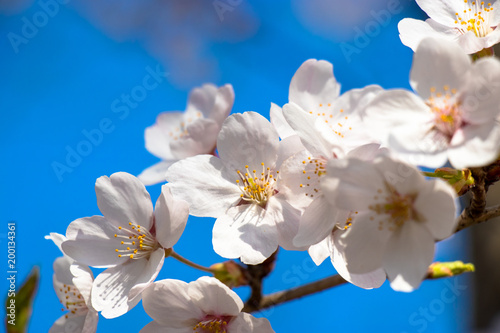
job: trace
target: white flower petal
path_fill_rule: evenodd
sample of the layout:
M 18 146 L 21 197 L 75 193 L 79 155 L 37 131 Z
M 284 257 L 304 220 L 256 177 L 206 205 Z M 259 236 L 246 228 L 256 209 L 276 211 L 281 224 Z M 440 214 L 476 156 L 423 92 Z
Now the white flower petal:
M 417 3 L 423 11 L 425 11 L 429 17 L 444 25 L 451 26 L 455 26 L 456 15 L 457 11 L 459 13 L 464 10 L 463 1 L 437 0 L 416 0 Z
M 470 167 L 480 167 L 485 166 L 495 161 L 498 157 L 500 153 L 500 123 L 496 120 L 487 124 L 474 126 L 470 125 L 460 131 L 456 132 L 451 143 L 451 147 L 448 152 L 450 162 L 454 168 L 460 169 Z
M 92 271 L 90 270 L 88 266 L 77 263 L 73 263 L 69 268 L 70 271 L 73 276 L 72 280 L 72 284 L 77 288 L 89 308 L 91 307 L 90 296 L 91 298 L 91 291 L 94 279 Z
M 155 321 L 148 323 L 145 327 L 143 327 L 139 333 L 165 333 L 165 332 L 167 328 L 169 333 L 193 333 L 193 330 L 194 324 L 193 327 L 184 326 L 186 327 L 175 328 L 167 326 L 164 326 Z
M 424 186 L 418 193 L 418 195 L 414 203 L 414 208 L 424 219 L 422 223 L 431 233 L 435 240 L 442 240 L 452 235 L 456 226 L 455 214 L 456 210 L 456 203 L 455 205 L 456 194 L 452 187 L 443 181 L 441 180 L 433 180 L 429 181 L 425 181 Z
M 109 267 L 123 262 L 117 255 L 115 251 L 119 243 L 113 236 L 119 230 L 102 216 L 92 216 L 78 219 L 70 223 L 67 229 L 66 236 L 69 239 L 62 244 L 62 248 L 65 254 L 77 261 L 90 266 L 97 267 Z
M 98 311 L 101 311 L 102 316 L 106 318 L 114 318 L 123 315 L 135 306 L 141 299 L 141 293 L 156 277 L 163 264 L 164 256 L 164 249 L 159 249 L 152 253 L 150 259 L 125 259 L 123 264 L 108 269 L 98 275 L 94 282 L 91 295 L 93 307 Z
M 296 246 L 292 241 L 297 234 L 298 233 L 300 216 L 301 216 L 301 212 L 288 203 L 282 195 L 275 195 L 271 203 L 281 206 L 281 208 L 277 209 L 281 211 L 281 217 L 276 219 L 276 224 L 278 228 L 278 242 L 280 246 L 286 250 L 293 251 L 303 251 L 307 249 L 307 246 Z
M 331 261 L 338 274 L 342 276 L 346 280 L 351 283 L 361 288 L 367 289 L 378 288 L 384 283 L 386 279 L 386 275 L 385 271 L 381 268 L 375 270 L 371 272 L 364 274 L 351 274 L 347 268 L 347 264 L 342 253 L 343 247 L 340 243 L 340 237 L 344 231 L 338 230 L 332 234 L 331 239 L 332 243 L 333 243 L 330 247 L 332 248 L 331 257 Z
M 145 310 L 157 323 L 163 327 L 163 331 L 167 328 L 179 328 L 188 327 L 192 330 L 202 316 L 203 318 L 203 312 L 193 303 L 188 294 L 188 283 L 178 280 L 169 280 L 156 281 L 143 292 L 143 305 Z
M 98 207 L 109 222 L 117 226 L 123 225 L 131 222 L 135 224 L 140 225 L 149 230 L 152 224 L 153 214 L 153 208 L 150 196 L 141 182 L 134 176 L 124 172 L 113 173 L 110 177 L 104 176 L 97 179 L 95 187 Z
M 96 331 L 99 318 L 99 314 L 93 309 L 91 307 L 88 312 L 86 318 L 85 316 L 85 321 L 82 329 L 82 333 L 95 333 Z
M 63 315 L 56 321 L 50 329 L 49 332 L 50 333 L 73 332 L 78 333 L 82 332 L 83 333 L 83 329 L 86 317 L 85 315 L 79 316 L 74 316 L 74 315 L 66 317 L 66 315 Z
M 179 132 L 179 126 L 184 118 L 184 114 L 180 112 L 163 112 L 158 115 L 156 123 L 145 130 L 145 145 L 147 150 L 152 154 L 164 160 L 175 160 L 178 158 L 173 155 L 170 149 L 170 143 Z
M 261 162 L 267 167 L 274 168 L 276 163 L 279 141 L 279 136 L 271 123 L 258 113 L 252 112 L 246 112 L 242 114 L 234 114 L 228 117 L 224 122 L 217 141 L 217 147 L 220 158 L 224 161 L 224 165 L 231 169 L 244 171 L 245 164 L 249 166 L 249 170 L 262 170 Z
M 50 234 L 45 236 L 45 239 L 52 240 L 56 246 L 60 249 L 61 252 L 63 252 L 61 245 L 63 242 L 67 240 L 65 236 L 61 234 L 57 233 L 50 233 Z
M 332 64 L 326 61 L 313 59 L 309 59 L 301 65 L 291 80 L 289 91 L 289 101 L 295 103 L 307 112 L 317 110 L 320 104 L 325 104 L 332 103 L 339 95 L 340 89 L 340 85 L 336 80 L 333 74 L 333 68 Z
M 332 156 L 333 146 L 328 140 L 321 135 L 316 125 L 316 118 L 303 110 L 297 104 L 289 103 L 283 107 L 283 113 L 286 120 L 299 136 L 304 146 L 309 151 L 315 156 L 322 156 L 329 159 Z
M 480 51 L 484 48 L 485 48 L 488 42 L 488 39 L 484 38 L 478 38 L 472 31 L 468 31 L 468 32 L 464 34 L 459 36 L 457 40 L 458 44 L 463 50 L 464 52 L 468 54 L 472 54 Z M 493 36 L 495 37 L 491 40 L 493 40 L 498 37 L 497 36 Z
M 435 90 L 436 93 L 445 93 L 444 87 L 446 86 L 450 89 L 459 89 L 464 81 L 464 75 L 471 66 L 471 61 L 467 54 L 455 43 L 446 40 L 427 38 L 420 43 L 415 52 L 410 76 L 413 89 L 424 99 L 429 99 L 432 95 L 431 91 Z
M 213 232 L 213 245 L 215 252 L 225 258 L 240 258 L 243 263 L 253 265 L 261 263 L 275 252 L 278 246 L 278 233 L 275 221 L 277 212 L 269 209 L 263 209 L 259 206 L 254 204 L 247 204 L 229 208 L 225 214 L 217 219 L 214 225 Z M 272 200 L 269 200 L 268 205 Z
M 360 212 L 348 230 L 342 234 L 339 241 L 343 247 L 344 259 L 347 264 L 347 269 L 350 274 L 365 274 L 370 273 L 383 267 L 383 262 L 385 250 L 388 238 L 392 235 L 388 228 L 378 229 L 378 221 L 370 219 L 370 214 Z
M 282 108 L 275 104 L 271 102 L 270 117 L 270 122 L 275 128 L 279 135 L 282 140 L 294 135 L 295 135 L 295 132 L 290 126 L 285 119 L 283 113 Z
M 389 156 L 381 155 L 374 162 L 375 167 L 377 168 L 382 176 L 385 183 L 394 188 L 399 194 L 406 195 L 406 194 L 413 195 L 423 189 L 426 184 L 425 178 L 417 168 L 412 165 L 403 162 L 395 159 Z
M 308 252 L 310 256 L 314 263 L 318 266 L 327 258 L 330 256 L 331 251 L 329 246 L 330 240 L 330 236 L 329 236 L 317 244 L 315 244 L 310 246 L 308 250 Z
M 265 318 L 257 318 L 247 313 L 241 313 L 229 323 L 228 328 L 228 333 L 275 333 L 271 326 L 269 320 Z
M 190 215 L 197 216 L 217 217 L 225 213 L 229 207 L 239 201 L 241 192 L 235 182 L 238 176 L 234 171 L 234 181 L 230 182 L 223 177 L 223 173 L 227 172 L 224 168 L 220 159 L 209 155 L 200 155 L 179 161 L 171 166 L 166 173 L 166 178 L 169 182 L 168 186 L 175 197 L 189 203 Z
M 162 161 L 155 164 L 141 172 L 137 177 L 143 184 L 147 186 L 165 182 L 165 174 L 167 170 L 171 165 L 178 160 L 169 160 L 167 161 Z
M 460 37 L 460 33 L 455 29 L 438 23 L 431 19 L 425 21 L 409 18 L 405 18 L 399 22 L 398 26 L 401 42 L 415 51 L 423 39 L 430 37 L 437 39 L 455 41 Z
M 192 302 L 206 314 L 237 316 L 243 307 L 243 302 L 237 294 L 218 280 L 212 277 L 208 277 L 201 277 L 196 281 L 189 283 L 187 292 Z
M 299 135 L 294 135 L 284 139 L 280 141 L 279 145 L 278 156 L 276 163 L 276 169 L 280 169 L 284 161 L 296 154 L 305 149 L 302 144 Z
M 498 92 L 500 89 L 500 61 L 492 57 L 480 59 L 473 64 L 472 68 L 469 72 L 464 83 L 458 92 L 461 96 L 460 101 L 460 107 L 464 114 L 464 119 L 467 123 L 475 125 L 489 124 L 499 117 L 500 113 L 500 95 Z
M 395 290 L 409 292 L 419 287 L 427 272 L 428 267 L 432 262 L 434 255 L 434 239 L 427 229 L 422 225 L 417 222 L 411 221 L 407 221 L 404 225 L 394 232 L 387 244 L 385 251 L 383 264 L 388 276 L 388 278 L 391 282 L 391 287 Z
M 333 205 L 341 209 L 353 211 L 365 209 L 374 202 L 373 194 L 384 187 L 383 179 L 379 171 L 372 164 L 353 158 L 348 159 L 338 159 L 329 161 L 327 167 L 327 173 L 321 183 L 321 188 L 325 197 Z
M 331 233 L 334 228 L 336 223 L 337 210 L 331 205 L 323 195 L 318 195 L 306 209 L 301 217 L 297 235 L 293 239 L 293 244 L 296 246 L 310 246 L 319 242 L 327 237 Z
M 172 195 L 170 189 L 167 185 L 163 185 L 161 194 L 156 203 L 155 212 L 155 216 L 156 238 L 163 247 L 167 249 L 173 247 L 177 242 L 181 236 L 185 228 L 189 214 L 188 203 L 182 200 L 175 199 Z
M 64 256 L 63 257 L 59 257 L 54 261 L 53 266 L 54 274 L 53 276 L 54 288 L 58 294 L 58 289 L 55 284 L 60 285 L 60 284 L 73 285 L 72 278 L 73 280 L 73 276 L 70 271 L 70 267 L 73 261 L 73 260 L 68 257 Z

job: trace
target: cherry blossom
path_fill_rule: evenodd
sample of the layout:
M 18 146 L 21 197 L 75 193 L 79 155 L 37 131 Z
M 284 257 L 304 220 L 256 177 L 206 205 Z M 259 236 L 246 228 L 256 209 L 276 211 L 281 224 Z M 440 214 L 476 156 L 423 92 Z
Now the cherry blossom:
M 411 48 L 415 51 L 421 41 L 425 38 L 430 37 L 444 39 L 455 42 L 468 54 L 472 54 L 491 47 L 500 41 L 500 30 L 497 28 L 500 22 L 500 2 L 496 1 L 488 2 L 469 0 L 416 0 L 417 4 L 427 13 L 430 18 L 425 21 L 406 18 L 401 21 L 398 26 L 402 43 Z
M 277 132 L 268 120 L 255 112 L 246 112 L 242 114 L 234 114 L 226 119 L 219 134 L 217 145 L 220 158 L 208 155 L 200 155 L 180 161 L 171 166 L 167 172 L 166 177 L 173 194 L 190 204 L 190 213 L 195 216 L 210 217 L 217 218 L 213 231 L 213 244 L 215 252 L 226 258 L 240 258 L 245 264 L 257 264 L 262 262 L 277 250 L 278 244 L 287 249 L 296 249 L 291 242 L 294 227 L 298 227 L 299 212 L 288 203 L 281 190 L 280 173 L 279 169 L 283 160 L 294 154 L 297 148 L 294 144 L 293 137 L 280 142 Z M 283 220 L 296 221 L 285 226 Z
M 76 263 L 74 260 L 67 256 L 56 258 L 53 265 L 54 272 L 53 277 L 53 283 L 54 289 L 62 305 L 64 306 L 63 310 L 68 311 L 55 322 L 49 331 L 51 333 L 67 332 L 68 331 L 80 333 L 91 333 L 96 332 L 98 321 L 98 314 L 92 306 L 90 296 L 92 286 L 94 278 L 92 272 L 87 266 Z M 60 249 L 62 242 L 66 240 L 64 236 L 56 233 L 52 233 L 45 239 L 51 239 Z
M 185 227 L 188 216 L 187 203 L 173 198 L 168 188 L 164 185 L 154 211 L 149 194 L 142 183 L 135 176 L 122 172 L 98 178 L 95 185 L 98 207 L 104 216 L 81 217 L 70 224 L 66 233 L 67 241 L 63 242 L 62 249 L 66 254 L 79 262 L 90 266 L 108 268 L 96 277 L 92 290 L 92 306 L 106 318 L 114 318 L 127 312 L 140 301 L 142 292 L 156 277 L 163 265 L 165 250 L 173 247 L 180 237 Z
M 370 131 L 401 156 L 413 164 L 435 168 L 443 166 L 448 159 L 455 168 L 477 167 L 486 165 L 497 159 L 500 149 L 500 124 L 498 120 L 500 113 L 500 94 L 497 93 L 500 86 L 500 61 L 491 57 L 481 59 L 473 63 L 467 55 L 456 45 L 447 41 L 432 39 L 424 39 L 415 53 L 411 74 L 411 86 L 419 95 L 400 89 L 386 91 L 378 95 L 366 109 L 366 121 L 370 126 Z
M 236 293 L 216 279 L 209 277 L 202 277 L 195 281 L 190 283 L 177 280 L 165 280 L 157 281 L 145 290 L 143 300 L 144 310 L 155 320 L 142 328 L 141 333 L 166 332 L 184 332 L 207 333 L 211 332 L 228 333 L 269 333 L 274 332 L 268 320 L 264 318 L 256 318 L 249 314 L 241 312 L 243 303 Z
M 382 154 L 371 163 L 355 158 L 333 160 L 328 164 L 325 179 L 322 183 L 322 189 L 331 204 L 342 209 L 354 211 L 355 215 L 338 241 L 338 246 L 343 254 L 347 269 L 351 274 L 366 274 L 381 268 L 386 272 L 392 288 L 399 291 L 410 291 L 418 287 L 425 276 L 434 256 L 435 241 L 449 237 L 456 227 L 455 216 L 455 193 L 451 187 L 441 180 L 426 181 L 417 168 Z
M 138 177 L 145 185 L 151 185 L 165 181 L 164 176 L 168 167 L 178 160 L 200 154 L 209 154 L 214 152 L 218 133 L 224 120 L 229 114 L 232 108 L 234 100 L 234 92 L 232 86 L 227 84 L 219 88 L 211 84 L 206 84 L 201 87 L 192 90 L 189 96 L 189 100 L 185 112 L 164 112 L 159 115 L 154 125 L 146 129 L 145 134 L 146 149 L 154 155 L 162 159 L 162 161 L 144 170 Z

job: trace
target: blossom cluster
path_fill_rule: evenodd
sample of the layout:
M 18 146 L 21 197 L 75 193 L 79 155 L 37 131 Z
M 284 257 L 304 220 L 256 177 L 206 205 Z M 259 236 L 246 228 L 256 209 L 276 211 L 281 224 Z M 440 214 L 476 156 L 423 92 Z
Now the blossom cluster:
M 256 112 L 231 113 L 235 94 L 230 84 L 220 87 L 208 84 L 191 91 L 186 112 L 164 112 L 145 133 L 146 149 L 163 160 L 136 176 L 123 172 L 101 177 L 95 183 L 98 206 L 103 216 L 84 217 L 71 222 L 64 236 L 53 233 L 50 237 L 66 255 L 55 262 L 54 288 L 70 313 L 53 324 L 56 331 L 67 319 L 77 322 L 82 332 L 95 331 L 98 311 L 105 319 L 124 315 L 142 299 L 145 310 L 154 320 L 140 332 L 156 332 L 161 330 L 207 332 L 273 332 L 269 320 L 242 313 L 243 302 L 232 290 L 213 277 L 203 277 L 191 283 L 175 280 L 155 281 L 166 257 L 173 254 L 173 247 L 181 237 L 189 215 L 215 218 L 212 236 L 213 249 L 220 256 L 250 265 L 261 264 L 278 250 L 307 251 L 317 265 L 329 257 L 334 268 L 344 279 L 361 288 L 379 288 L 387 279 L 394 290 L 407 292 L 418 288 L 426 276 L 435 254 L 435 243 L 451 236 L 456 230 L 457 190 L 441 179 L 426 180 L 418 166 L 437 168 L 449 165 L 458 170 L 485 166 L 497 160 L 500 152 L 500 62 L 492 56 L 474 60 L 468 55 L 487 49 L 500 40 L 498 5 L 462 1 L 463 10 L 453 1 L 416 1 L 431 18 L 425 22 L 405 18 L 399 25 L 402 42 L 415 50 L 409 82 L 413 91 L 401 89 L 388 90 L 372 85 L 342 93 L 330 62 L 312 59 L 305 61 L 298 69 L 290 82 L 288 102 L 282 106 L 271 103 L 269 120 Z M 154 208 L 145 186 L 165 182 Z M 107 268 L 94 279 L 89 267 Z

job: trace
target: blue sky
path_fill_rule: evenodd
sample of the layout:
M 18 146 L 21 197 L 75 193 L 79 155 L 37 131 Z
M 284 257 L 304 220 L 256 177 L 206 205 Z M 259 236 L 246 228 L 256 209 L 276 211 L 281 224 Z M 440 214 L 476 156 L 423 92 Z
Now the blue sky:
M 29 332 L 45 332 L 61 314 L 60 305 L 52 288 L 52 263 L 60 254 L 57 248 L 43 237 L 51 232 L 63 233 L 70 222 L 81 217 L 99 214 L 93 185 L 98 177 L 120 171 L 137 174 L 158 160 L 144 149 L 144 129 L 154 123 L 157 114 L 162 111 L 184 109 L 189 89 L 205 82 L 233 84 L 236 96 L 233 112 L 256 111 L 268 117 L 271 102 L 281 105 L 287 102 L 290 79 L 302 62 L 310 58 L 324 59 L 333 63 L 335 75 L 344 90 L 377 83 L 386 88 L 407 87 L 412 51 L 400 43 L 396 26 L 402 17 L 421 17 L 422 13 L 409 1 L 401 1 L 399 12 L 380 22 L 371 14 L 364 15 L 352 26 L 344 25 L 340 34 L 310 25 L 311 17 L 298 17 L 299 1 L 255 1 L 250 4 L 245 2 L 224 14 L 230 27 L 232 15 L 238 15 L 249 21 L 242 36 L 232 33 L 211 35 L 194 26 L 206 24 L 210 27 L 218 25 L 216 10 L 209 5 L 210 12 L 198 11 L 202 17 L 191 25 L 183 23 L 184 37 L 192 35 L 196 43 L 186 48 L 197 52 L 188 58 L 198 62 L 192 71 L 176 57 L 170 55 L 168 46 L 158 52 L 158 39 L 145 40 L 140 34 L 118 38 L 107 30 L 77 2 L 59 6 L 58 12 L 22 43 L 11 43 L 13 34 L 23 36 L 25 21 L 34 22 L 42 9 L 39 1 L 16 13 L 0 13 L 0 147 L 2 155 L 0 186 L 2 207 L 0 217 L 4 229 L 0 231 L 3 252 L 8 221 L 15 220 L 17 224 L 17 254 L 18 284 L 36 264 L 41 268 L 41 279 Z M 452 280 L 426 281 L 418 291 L 409 294 L 393 292 L 386 283 L 381 289 L 368 291 L 347 285 L 264 311 L 258 315 L 267 317 L 277 332 L 318 331 L 378 331 L 401 332 L 466 331 L 470 320 L 467 315 L 470 289 L 469 277 L 462 276 Z M 306 253 L 280 251 L 275 270 L 265 283 L 264 289 L 267 294 L 335 274 L 329 261 L 316 268 Z M 223 261 L 211 249 L 211 231 L 213 219 L 190 218 L 186 231 L 175 248 L 177 252 L 203 265 Z M 114 320 L 100 320 L 97 332 L 137 332 L 150 320 L 140 304 L 129 313 Z M 439 245 L 438 260 L 466 259 L 466 236 L 459 235 Z M 171 259 L 167 260 L 159 278 L 175 278 L 192 281 L 203 274 Z M 123 98 L 139 88 L 150 72 L 165 72 L 167 77 L 158 78 L 158 85 L 135 103 L 127 105 Z M 90 143 L 87 135 L 101 128 L 102 136 Z M 147 187 L 154 202 L 161 188 L 157 186 Z M 383 1 L 373 10 L 378 13 L 390 6 Z M 237 292 L 245 298 L 248 294 L 247 288 L 238 288 Z M 176 23 L 166 22 L 167 28 L 176 31 Z M 64 171 L 54 169 L 56 165 L 67 165 Z M 331 7 L 332 15 L 343 8 Z M 80 149 L 84 154 L 68 157 Z

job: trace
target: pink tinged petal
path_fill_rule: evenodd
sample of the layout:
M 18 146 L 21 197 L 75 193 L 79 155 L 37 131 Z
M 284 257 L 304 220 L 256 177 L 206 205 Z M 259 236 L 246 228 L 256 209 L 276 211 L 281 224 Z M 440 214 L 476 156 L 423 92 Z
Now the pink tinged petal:
M 290 126 L 284 117 L 282 109 L 277 105 L 271 102 L 270 117 L 270 121 L 278 133 L 282 140 L 287 138 L 296 134 L 294 130 Z
M 306 112 L 299 106 L 293 103 L 289 103 L 284 106 L 283 109 L 284 116 L 287 121 L 299 136 L 304 147 L 315 156 L 321 156 L 328 158 L 332 156 L 333 144 L 320 134 L 316 125 L 316 118 Z
M 340 90 L 340 85 L 336 80 L 333 74 L 333 68 L 332 64 L 326 61 L 313 59 L 309 59 L 301 65 L 291 80 L 289 91 L 289 101 L 295 103 L 307 112 L 317 110 L 320 104 L 325 104 L 330 103 L 339 96 Z
M 146 190 L 144 185 L 134 176 L 124 172 L 113 173 L 110 177 L 104 176 L 97 179 L 95 187 L 98 207 L 109 222 L 117 226 L 122 226 L 131 222 L 141 226 L 148 230 L 151 228 L 153 220 L 153 208 L 150 196 Z
M 184 114 L 180 112 L 164 112 L 158 115 L 156 122 L 156 124 L 145 129 L 145 141 L 146 149 L 152 154 L 164 160 L 170 160 L 177 159 L 177 157 L 173 155 L 170 149 L 170 142 L 174 140 L 174 137 L 180 134 L 180 124 L 184 118 Z
M 204 276 L 193 282 L 189 283 L 187 292 L 193 304 L 207 314 L 212 314 L 218 316 L 222 315 L 237 316 L 243 307 L 243 302 L 237 294 L 218 280 L 212 277 Z
M 350 274 L 368 274 L 383 267 L 383 262 L 386 245 L 388 240 L 392 233 L 386 228 L 379 229 L 379 220 L 386 218 L 385 216 L 376 216 L 374 220 L 369 219 L 373 215 L 367 212 L 363 213 L 360 212 L 356 217 L 355 221 L 349 229 L 340 236 L 339 242 L 343 249 L 344 260 L 347 264 L 347 269 Z
M 84 264 L 95 267 L 110 267 L 121 263 L 123 260 L 119 258 L 115 250 L 120 243 L 114 236 L 118 231 L 118 228 L 110 223 L 103 216 L 94 216 L 77 219 L 69 224 L 66 234 L 68 240 L 62 244 L 62 248 L 65 254 L 77 261 Z
M 170 189 L 167 185 L 163 185 L 161 194 L 156 203 L 155 210 L 155 217 L 156 237 L 159 243 L 166 249 L 173 247 L 180 238 L 185 228 L 189 214 L 189 210 L 188 203 L 182 200 L 175 199 L 172 195 Z
M 169 160 L 167 161 L 162 161 L 157 163 L 141 172 L 137 177 L 143 184 L 147 186 L 149 185 L 153 185 L 166 182 L 165 178 L 165 174 L 168 169 L 171 165 L 178 160 Z
M 496 120 L 488 124 L 474 126 L 470 125 L 461 130 L 456 132 L 451 143 L 451 147 L 448 153 L 450 161 L 453 167 L 460 169 L 470 167 L 480 167 L 485 166 L 495 161 L 500 153 L 500 123 Z
M 438 22 L 444 25 L 451 26 L 455 26 L 456 14 L 457 12 L 460 13 L 464 11 L 463 1 L 436 0 L 416 0 L 417 3 L 423 11 L 425 11 L 429 17 Z
M 166 174 L 166 178 L 169 182 L 168 186 L 175 197 L 189 203 L 190 214 L 195 216 L 218 217 L 225 213 L 228 208 L 239 201 L 241 192 L 235 182 L 238 176 L 234 171 L 234 180 L 231 182 L 223 178 L 223 173 L 228 172 L 224 168 L 220 159 L 209 155 L 200 155 L 179 161 L 171 166 Z
M 464 119 L 467 123 L 475 125 L 490 124 L 500 115 L 500 94 L 498 93 L 500 90 L 500 61 L 492 57 L 488 57 L 476 61 L 469 72 L 464 83 L 458 92 L 461 96 L 460 101 L 460 107 L 464 114 Z
M 224 122 L 217 141 L 217 146 L 219 155 L 228 169 L 244 171 L 245 165 L 249 165 L 249 170 L 262 170 L 261 162 L 267 167 L 274 169 L 276 162 L 279 143 L 279 138 L 278 134 L 270 122 L 258 113 L 252 112 L 246 112 L 242 114 L 234 114 L 228 117 Z
M 311 245 L 308 249 L 308 253 L 315 264 L 318 266 L 327 258 L 329 257 L 331 252 L 330 247 L 330 236 L 329 236 L 317 244 Z
M 178 159 L 186 158 L 200 154 L 208 154 L 214 151 L 219 130 L 219 125 L 214 120 L 208 119 L 197 119 L 186 127 L 187 134 L 186 135 L 171 142 L 170 145 L 172 152 Z
M 165 332 L 167 328 L 169 333 L 193 333 L 193 327 L 197 324 L 193 324 L 192 328 L 191 326 L 182 327 L 178 328 L 173 328 L 168 326 L 164 326 L 160 324 L 155 321 L 148 323 L 145 327 L 143 327 L 139 333 L 165 333 Z
M 323 195 L 318 195 L 312 202 L 304 212 L 300 220 L 299 229 L 297 234 L 293 240 L 293 244 L 296 246 L 310 246 L 319 242 L 327 237 L 335 227 L 336 223 L 337 210 L 328 201 Z
M 91 307 L 90 296 L 91 298 L 91 291 L 94 279 L 92 271 L 90 270 L 88 266 L 77 263 L 73 263 L 70 267 L 70 271 L 73 276 L 72 280 L 72 284 L 76 287 L 82 296 L 86 303 L 89 308 Z
M 216 253 L 225 258 L 240 258 L 243 263 L 253 265 L 261 263 L 275 252 L 278 246 L 278 233 L 276 223 L 276 215 L 280 214 L 274 210 L 264 209 L 255 204 L 246 204 L 241 206 L 232 207 L 222 216 L 216 220 L 213 230 L 213 246 Z M 268 201 L 268 206 L 273 200 Z
M 419 287 L 427 272 L 427 270 L 433 259 L 435 246 L 433 237 L 425 226 L 415 221 L 407 221 L 404 225 L 394 232 L 387 244 L 385 251 L 383 265 L 388 277 L 391 282 L 391 286 L 394 290 L 399 291 L 409 292 Z
M 276 195 L 274 198 L 277 200 L 272 200 L 271 204 L 275 204 L 281 206 L 280 210 L 282 214 L 282 218 L 281 218 L 275 222 L 278 228 L 278 242 L 280 246 L 286 250 L 293 251 L 302 251 L 306 250 L 308 246 L 296 246 L 292 241 L 297 234 L 299 229 L 299 221 L 301 216 L 301 212 L 288 203 L 282 195 Z
M 67 318 L 65 314 L 56 321 L 50 329 L 48 333 L 74 332 L 75 333 L 85 332 L 83 330 L 86 318 L 86 315 L 76 316 L 72 315 Z M 85 331 L 88 332 L 96 332 L 95 331 Z
M 60 249 L 61 252 L 63 252 L 61 245 L 63 242 L 67 240 L 65 236 L 61 234 L 57 233 L 50 233 L 49 235 L 45 236 L 45 239 L 52 240 L 56 246 Z
M 429 99 L 432 95 L 431 91 L 435 89 L 435 93 L 439 93 L 446 94 L 445 85 L 449 89 L 459 89 L 462 85 L 464 81 L 464 75 L 471 66 L 471 61 L 469 57 L 457 44 L 450 41 L 430 38 L 425 38 L 419 45 L 415 52 L 410 76 L 413 89 L 424 99 Z
M 193 328 L 204 315 L 201 309 L 196 306 L 191 299 L 188 293 L 188 283 L 178 280 L 169 280 L 156 281 L 143 292 L 143 306 L 148 315 L 154 319 L 157 324 L 162 326 L 164 331 L 167 328 L 180 328 L 189 327 L 192 332 Z
M 384 180 L 382 174 L 370 163 L 353 158 L 349 159 L 329 160 L 327 167 L 327 173 L 321 183 L 321 188 L 326 199 L 333 205 L 341 209 L 353 211 L 362 210 L 366 210 L 369 206 L 375 202 L 374 196 L 378 190 L 384 188 Z
M 247 313 L 241 313 L 229 323 L 228 327 L 228 333 L 274 333 L 274 332 L 268 319 L 264 318 L 257 318 Z
M 343 253 L 343 247 L 340 243 L 340 237 L 344 231 L 338 230 L 332 234 L 331 241 L 332 241 L 331 260 L 332 264 L 339 275 L 349 282 L 361 288 L 367 289 L 378 288 L 386 281 L 386 274 L 384 270 L 380 268 L 365 274 L 353 274 L 349 272 Z
M 399 22 L 398 26 L 401 42 L 415 51 L 423 39 L 431 37 L 437 39 L 455 41 L 460 37 L 460 32 L 453 28 L 439 24 L 431 19 L 425 21 L 409 18 L 405 18 Z
M 94 308 L 98 311 L 106 318 L 114 318 L 123 315 L 135 306 L 141 299 L 141 293 L 155 279 L 163 264 L 164 258 L 164 249 L 159 249 L 152 253 L 149 259 L 125 259 L 123 264 L 108 269 L 98 275 L 95 279 L 91 294 L 92 304 Z
M 428 229 L 435 240 L 442 240 L 452 235 L 456 227 L 456 223 L 455 216 L 457 208 L 455 203 L 456 193 L 453 188 L 443 181 L 439 180 L 431 180 L 424 183 L 425 186 L 418 192 L 418 195 L 414 203 L 414 208 L 421 216 L 423 220 L 422 225 Z

